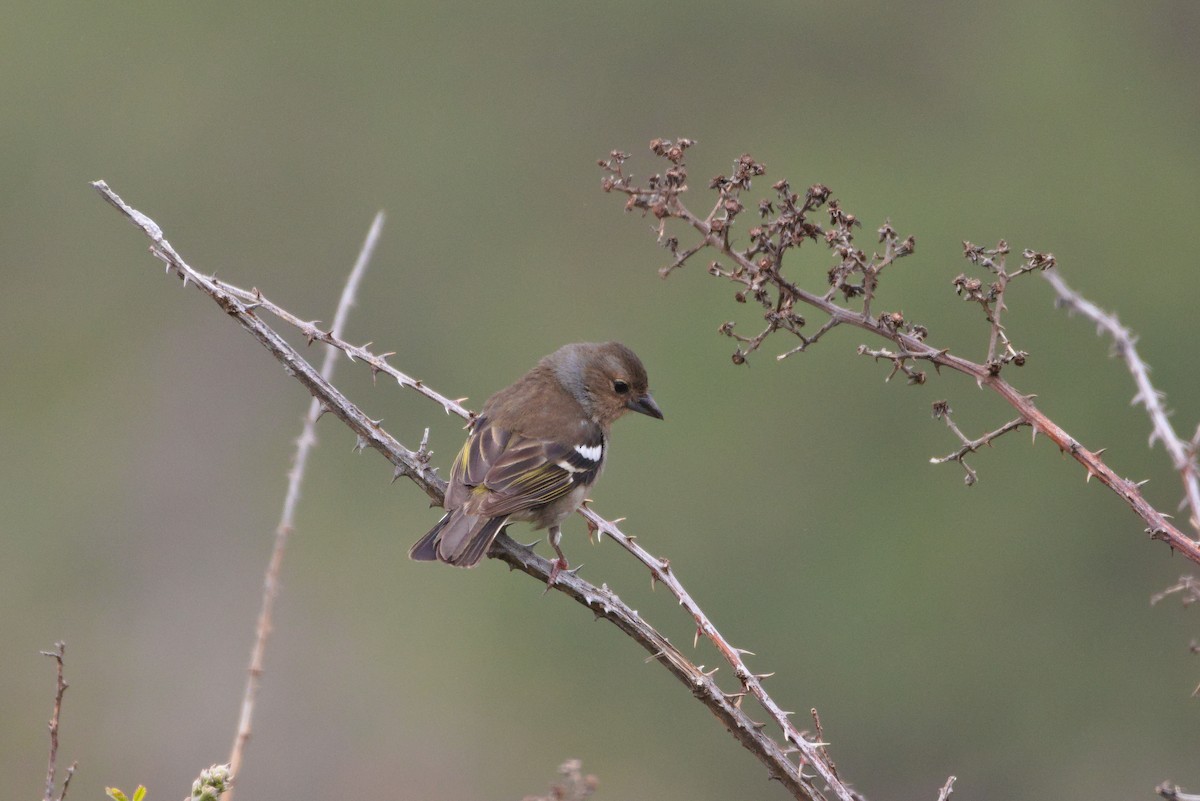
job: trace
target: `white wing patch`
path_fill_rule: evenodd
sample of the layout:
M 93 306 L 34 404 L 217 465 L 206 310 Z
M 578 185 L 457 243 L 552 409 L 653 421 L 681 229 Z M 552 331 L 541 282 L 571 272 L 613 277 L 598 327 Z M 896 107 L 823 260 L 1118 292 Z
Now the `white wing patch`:
M 603 445 L 597 445 L 589 446 L 581 445 L 576 445 L 574 450 L 586 459 L 594 463 L 600 462 L 603 452 Z

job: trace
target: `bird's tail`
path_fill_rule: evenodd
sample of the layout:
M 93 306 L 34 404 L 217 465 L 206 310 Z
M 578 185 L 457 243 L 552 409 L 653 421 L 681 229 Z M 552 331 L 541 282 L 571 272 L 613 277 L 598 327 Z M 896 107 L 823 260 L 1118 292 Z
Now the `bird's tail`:
M 419 561 L 440 561 L 459 567 L 472 567 L 480 561 L 507 521 L 507 517 L 485 518 L 464 514 L 456 510 L 448 513 L 422 538 L 410 548 L 409 558 Z

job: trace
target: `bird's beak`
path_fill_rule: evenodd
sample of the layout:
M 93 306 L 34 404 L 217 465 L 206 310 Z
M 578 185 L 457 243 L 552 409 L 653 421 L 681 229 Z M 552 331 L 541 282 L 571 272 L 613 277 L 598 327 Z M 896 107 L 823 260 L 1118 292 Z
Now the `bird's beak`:
M 650 394 L 647 393 L 639 397 L 632 397 L 626 402 L 626 407 L 631 410 L 637 412 L 662 420 L 664 415 Z

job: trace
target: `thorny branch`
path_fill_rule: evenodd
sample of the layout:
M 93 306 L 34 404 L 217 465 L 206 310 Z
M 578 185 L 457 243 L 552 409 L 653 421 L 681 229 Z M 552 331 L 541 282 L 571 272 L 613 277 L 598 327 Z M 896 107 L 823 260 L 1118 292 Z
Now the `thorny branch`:
M 1122 358 L 1133 377 L 1137 390 L 1132 403 L 1144 405 L 1152 424 L 1152 431 L 1148 443 L 1152 447 L 1157 440 L 1162 442 L 1170 457 L 1175 470 L 1180 473 L 1184 489 L 1184 498 L 1180 507 L 1187 510 L 1191 525 L 1200 535 L 1200 467 L 1196 461 L 1200 447 L 1200 425 L 1191 441 L 1185 441 L 1178 435 L 1170 422 L 1164 394 L 1155 388 L 1149 378 L 1150 368 L 1141 358 L 1136 348 L 1136 337 L 1126 328 L 1121 325 L 1115 314 L 1106 312 L 1070 288 L 1058 274 L 1047 273 L 1043 275 L 1048 280 L 1058 295 L 1058 305 L 1073 313 L 1080 313 L 1097 324 L 1097 334 L 1106 333 L 1113 339 L 1113 354 Z
M 694 694 L 795 798 L 821 801 L 826 797 L 805 769 L 810 767 L 840 801 L 859 801 L 862 797 L 841 779 L 829 763 L 824 744 L 811 741 L 789 721 L 792 713 L 784 710 L 766 693 L 762 682 L 772 674 L 751 672 L 742 657 L 752 653 L 733 646 L 724 638 L 679 582 L 668 560 L 652 556 L 613 523 L 584 508 L 582 514 L 599 534 L 608 534 L 648 568 L 653 579 L 667 587 L 691 615 L 699 633 L 709 638 L 732 667 L 740 688 L 728 693 L 714 679 L 715 672 L 694 664 L 605 585 L 596 587 L 574 573 L 560 572 L 554 588 L 590 609 L 597 618 L 604 618 L 635 640 Z M 440 506 L 446 484 L 428 465 L 428 451 L 407 449 L 342 395 L 259 317 L 262 309 L 299 328 L 312 341 L 320 340 L 394 378 L 400 385 L 414 389 L 439 403 L 447 411 L 471 420 L 472 413 L 387 364 L 385 356 L 377 356 L 297 318 L 265 299 L 260 292 L 240 290 L 196 272 L 177 254 L 155 221 L 128 205 L 102 181 L 93 184 L 102 197 L 133 222 L 151 241 L 150 252 L 186 283 L 194 284 L 270 351 L 318 401 L 357 434 L 361 446 L 370 445 L 395 465 L 396 474 L 408 477 Z M 488 554 L 545 583 L 550 575 L 551 563 L 502 534 Z M 783 732 L 783 744 L 766 733 L 766 723 L 753 720 L 741 707 L 744 696 L 754 696 Z
M 930 458 L 932 464 L 942 464 L 953 461 L 958 462 L 964 469 L 966 473 L 964 480 L 969 487 L 977 482 L 977 472 L 965 462 L 966 455 L 974 453 L 984 446 L 990 446 L 993 440 L 1019 427 L 1029 425 L 1028 421 L 1018 418 L 975 440 L 969 439 L 954 422 L 948 402 L 943 400 L 933 403 L 933 415 L 935 419 L 943 419 L 952 432 L 961 440 L 963 446 L 954 452 L 943 457 Z
M 829 317 L 817 335 L 839 325 L 852 326 L 892 343 L 891 349 L 861 348 L 859 353 L 892 361 L 892 375 L 903 371 L 912 383 L 923 383 L 926 375 L 910 364 L 921 361 L 962 373 L 999 395 L 1019 413 L 1019 419 L 1047 437 L 1117 495 L 1145 521 L 1147 533 L 1200 565 L 1200 544 L 1181 531 L 1143 497 L 1137 483 L 1115 473 L 1101 458 L 1101 452 L 1087 449 L 1041 411 L 1032 400 L 1000 376 L 1009 363 L 1019 367 L 1028 355 L 1013 348 L 1000 322 L 1005 288 L 1017 276 L 1054 267 L 1054 256 L 1026 250 L 1023 264 L 1010 274 L 1003 262 L 1009 247 L 1003 242 L 990 251 L 964 242 L 964 256 L 997 277 L 992 285 L 964 277 L 955 285 L 961 295 L 983 306 L 991 327 L 987 362 L 977 363 L 926 343 L 928 329 L 906 320 L 900 312 L 871 313 L 880 273 L 900 258 L 910 255 L 916 246 L 912 237 L 902 240 L 888 222 L 877 230 L 883 250 L 869 255 L 854 244 L 854 229 L 862 224 L 843 208 L 827 186 L 816 184 L 799 194 L 786 179 L 773 183 L 774 197 L 754 203 L 759 218 L 745 230 L 746 243 L 735 244 L 731 231 L 746 208 L 742 195 L 750 190 L 752 179 L 765 174 L 765 167 L 746 154 L 735 160 L 731 176 L 718 175 L 708 185 L 718 195 L 714 206 L 704 217 L 692 211 L 680 198 L 688 189 L 684 157 L 693 140 L 652 140 L 650 149 L 667 163 L 665 171 L 638 183 L 623 170 L 628 154 L 616 150 L 598 164 L 604 173 L 602 190 L 626 195 L 626 211 L 638 210 L 655 218 L 659 241 L 672 253 L 673 262 L 659 273 L 665 276 L 709 247 L 720 257 L 709 264 L 708 273 L 735 283 L 735 301 L 761 306 L 766 327 L 757 335 L 740 339 L 732 360 L 739 365 L 772 334 L 783 330 L 801 339 L 800 351 L 812 343 L 800 332 L 807 322 L 797 307 L 809 307 Z M 804 288 L 783 273 L 784 256 L 809 242 L 823 243 L 835 256 L 827 275 L 829 289 L 822 294 Z M 668 220 L 677 220 L 700 237 L 698 245 L 681 250 L 678 237 L 667 232 Z M 824 226 L 814 219 L 822 209 L 830 222 Z M 726 322 L 718 331 L 732 336 L 734 324 Z
M 1131 403 L 1144 405 L 1152 425 L 1148 443 L 1151 449 L 1156 441 L 1162 442 L 1183 484 L 1183 497 L 1178 507 L 1186 511 L 1189 522 L 1195 532 L 1200 534 L 1200 470 L 1197 459 L 1200 448 L 1200 425 L 1190 441 L 1184 441 L 1176 432 L 1169 419 L 1170 413 L 1165 406 L 1165 394 L 1154 387 L 1149 377 L 1150 367 L 1141 358 L 1136 347 L 1137 338 L 1120 323 L 1115 313 L 1106 312 L 1074 290 L 1056 273 L 1044 273 L 1057 294 L 1056 305 L 1067 309 L 1070 314 L 1080 313 L 1096 324 L 1098 334 L 1106 333 L 1112 338 L 1112 355 L 1119 356 L 1126 364 L 1138 389 Z M 1167 596 L 1178 593 L 1185 607 L 1200 599 L 1200 584 L 1194 577 L 1184 575 L 1177 583 L 1151 598 L 1151 603 L 1156 604 Z M 1192 653 L 1200 653 L 1200 646 L 1194 640 L 1191 647 Z M 1200 684 L 1192 692 L 1193 697 L 1200 696 Z M 1179 799 L 1200 797 L 1178 794 Z
M 71 780 L 77 767 L 77 762 L 73 762 L 67 769 L 61 791 L 55 797 L 59 725 L 62 704 L 65 693 L 69 686 L 64 679 L 65 642 L 55 642 L 55 650 L 39 652 L 44 656 L 54 659 L 56 663 L 56 691 L 52 714 L 48 724 L 50 743 L 44 797 L 44 801 L 64 801 Z

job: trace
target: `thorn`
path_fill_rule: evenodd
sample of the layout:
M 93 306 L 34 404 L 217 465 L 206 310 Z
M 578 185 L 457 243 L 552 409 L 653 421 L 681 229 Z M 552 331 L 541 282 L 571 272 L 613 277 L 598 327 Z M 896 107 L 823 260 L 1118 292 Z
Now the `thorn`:
M 534 540 L 527 544 L 517 543 L 527 550 L 531 550 L 542 541 L 540 538 Z
M 663 651 L 660 650 L 645 659 L 643 663 L 648 663 L 665 655 Z
M 367 447 L 368 443 L 366 439 L 360 435 L 356 437 L 356 441 L 352 452 L 361 453 Z
M 701 627 L 698 624 L 694 632 L 693 646 L 694 650 L 698 645 L 698 641 L 702 633 Z
M 1135 487 L 1139 488 L 1143 486 L 1148 483 L 1149 483 L 1150 479 L 1146 479 L 1135 483 Z
M 1105 447 L 1106 448 L 1101 448 L 1093 452 L 1093 456 L 1100 457 L 1105 451 L 1106 453 L 1107 448 Z
M 397 479 L 405 474 L 405 469 L 399 466 L 394 466 L 393 476 L 390 482 L 394 484 Z M 432 500 L 431 505 L 432 507 Z
M 757 656 L 757 653 L 744 649 L 736 647 L 732 649 L 737 653 L 742 655 Z
M 775 672 L 771 672 L 767 673 L 757 674 L 751 674 L 760 681 L 771 677 L 775 675 Z

